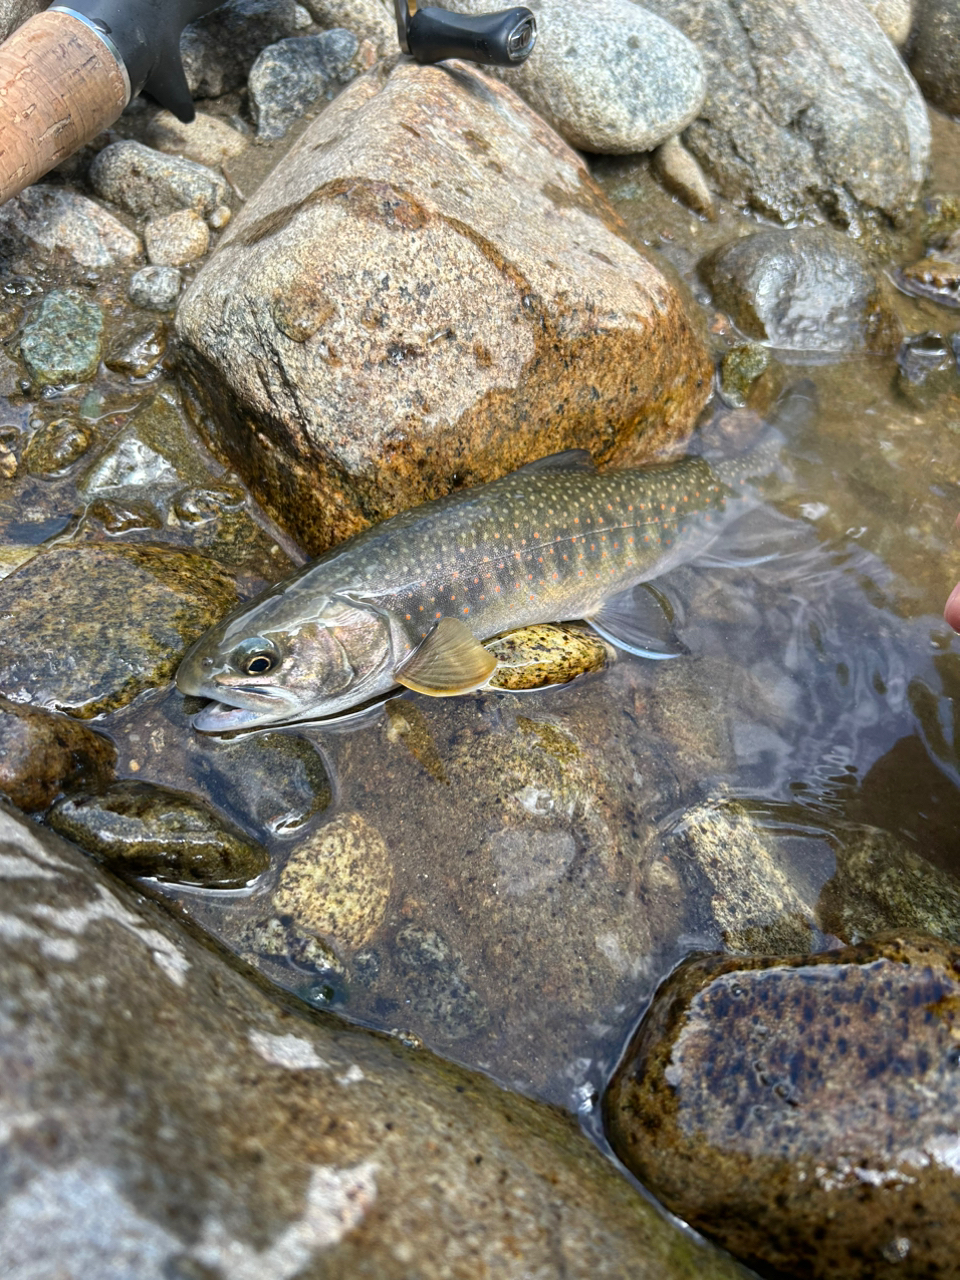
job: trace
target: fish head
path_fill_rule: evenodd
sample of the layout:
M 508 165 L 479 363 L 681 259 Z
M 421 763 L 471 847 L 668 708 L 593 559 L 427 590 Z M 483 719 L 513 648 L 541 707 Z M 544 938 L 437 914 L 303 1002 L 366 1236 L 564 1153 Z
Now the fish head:
M 258 601 L 240 607 L 204 635 L 186 652 L 175 677 L 182 693 L 214 700 L 194 717 L 194 727 L 205 732 L 226 732 L 294 720 L 332 716 L 360 704 L 389 685 L 392 653 L 389 619 L 372 605 L 339 594 L 312 596 L 308 608 L 298 596 L 275 590 Z

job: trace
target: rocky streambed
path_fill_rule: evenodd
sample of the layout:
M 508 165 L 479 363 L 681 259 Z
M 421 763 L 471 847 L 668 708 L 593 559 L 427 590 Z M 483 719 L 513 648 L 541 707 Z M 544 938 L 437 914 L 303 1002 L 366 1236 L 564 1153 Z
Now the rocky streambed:
M 519 73 L 418 66 L 396 54 L 393 16 L 375 0 L 233 0 L 185 32 L 181 51 L 200 114 L 190 127 L 137 99 L 108 133 L 0 210 L 0 773 L 4 899 L 0 912 L 0 1255 L 14 1280 L 48 1277 L 548 1276 L 957 1275 L 960 646 L 939 615 L 957 575 L 953 523 L 960 506 L 960 142 L 956 5 L 762 0 L 538 5 L 539 48 Z M 732 454 L 773 419 L 783 439 L 757 508 L 703 559 L 655 584 L 683 656 L 656 663 L 605 648 L 578 631 L 503 641 L 501 661 L 530 654 L 561 683 L 435 699 L 405 692 L 356 721 L 220 737 L 198 733 L 171 678 L 186 647 L 225 612 L 310 557 L 390 515 L 568 448 L 588 449 L 602 467 Z M 3 31 L 24 18 L 25 5 L 0 5 Z

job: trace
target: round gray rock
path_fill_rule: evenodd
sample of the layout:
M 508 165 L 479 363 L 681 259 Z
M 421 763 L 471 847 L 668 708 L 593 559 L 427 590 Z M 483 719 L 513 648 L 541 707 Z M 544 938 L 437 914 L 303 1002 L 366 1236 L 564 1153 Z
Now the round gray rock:
M 572 145 L 588 152 L 627 153 L 650 150 L 685 127 L 699 112 L 707 90 L 703 61 L 697 49 L 669 20 L 625 0 L 591 0 L 590 5 L 570 4 L 560 0 L 528 0 L 537 20 L 538 40 L 534 53 L 520 68 L 488 69 L 511 86 Z M 490 11 L 486 0 L 459 0 L 449 7 L 472 15 Z
M 97 194 L 136 216 L 158 217 L 184 209 L 193 209 L 205 215 L 229 202 L 230 190 L 225 180 L 211 168 L 180 157 L 161 153 L 131 139 L 111 144 L 98 154 L 90 169 L 90 180 Z
M 181 37 L 180 50 L 188 86 L 193 97 L 212 98 L 243 87 L 250 69 L 260 51 L 280 40 L 302 34 L 311 28 L 310 14 L 294 0 L 231 0 L 186 27 Z
M 259 137 L 271 139 L 282 137 L 293 122 L 319 102 L 332 99 L 340 88 L 356 76 L 357 68 L 354 60 L 359 47 L 357 38 L 348 30 L 333 30 L 320 35 L 286 39 L 263 50 L 252 67 L 248 82 L 251 108 Z
M 745 335 L 764 341 L 781 353 L 848 353 L 896 350 L 902 336 L 900 326 L 888 300 L 882 282 L 861 250 L 842 235 L 827 228 L 800 227 L 793 230 L 768 229 L 729 243 L 700 263 L 700 273 L 712 291 L 714 304 L 727 312 Z
M 954 115 L 960 114 L 960 4 L 955 0 L 919 0 L 910 41 L 909 58 L 910 68 L 928 100 L 939 109 Z
M 180 292 L 181 278 L 179 270 L 172 266 L 148 266 L 135 273 L 130 280 L 128 291 L 129 298 L 135 305 L 149 309 L 163 311 L 174 309 Z

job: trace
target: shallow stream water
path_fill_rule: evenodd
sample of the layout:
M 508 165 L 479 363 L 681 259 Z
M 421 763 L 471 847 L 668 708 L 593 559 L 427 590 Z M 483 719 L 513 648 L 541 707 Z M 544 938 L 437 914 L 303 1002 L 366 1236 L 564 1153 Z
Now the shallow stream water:
M 269 847 L 274 869 L 250 891 L 224 892 L 146 886 L 271 979 L 306 999 L 488 1071 L 507 1085 L 588 1113 L 658 982 L 682 956 L 696 949 L 815 949 L 836 944 L 817 924 L 815 903 L 836 869 L 836 849 L 865 826 L 896 833 L 922 858 L 960 877 L 960 641 L 941 620 L 942 605 L 960 570 L 960 379 L 923 405 L 902 393 L 893 359 L 868 358 L 800 365 L 780 352 L 779 383 L 812 380 L 820 403 L 815 418 L 786 437 L 779 471 L 764 482 L 765 503 L 731 544 L 726 566 L 689 565 L 663 583 L 688 655 L 659 664 L 620 653 L 606 670 L 550 691 L 430 700 L 407 693 L 365 720 L 340 728 L 300 726 L 273 734 L 299 739 L 302 760 L 324 763 L 333 787 L 330 806 L 312 811 L 291 772 L 258 794 L 257 736 L 218 740 L 193 733 L 184 699 L 172 688 L 153 691 L 98 723 L 119 745 L 119 773 L 201 793 Z M 53 478 L 21 477 L 0 499 L 3 554 L 7 570 L 51 538 L 119 537 L 212 548 L 228 538 L 248 592 L 284 573 L 288 561 L 254 520 L 237 481 L 211 461 L 187 494 L 168 495 L 154 523 L 111 534 L 85 509 L 77 467 Z M 356 815 L 385 845 L 386 906 L 370 931 L 346 916 L 351 946 L 305 951 L 294 920 L 279 919 L 271 898 L 284 864 L 314 835 L 343 815 Z M 705 251 L 756 224 L 729 209 L 714 224 L 695 217 L 663 193 L 643 166 L 603 160 L 595 172 L 632 232 L 703 302 L 693 265 Z M 108 373 L 92 386 L 35 404 L 13 393 L 4 406 L 4 424 L 23 433 L 70 411 L 84 419 L 101 447 L 111 440 L 144 401 L 162 391 L 186 425 L 175 375 L 161 367 L 139 383 Z M 960 330 L 960 312 L 900 295 L 898 304 L 907 332 Z M 932 191 L 954 194 L 960 127 L 939 119 Z M 691 830 L 711 832 L 727 852 L 743 836 L 746 862 L 713 869 L 701 835 L 692 855 Z M 5 283 L 10 314 L 39 282 L 19 279 Z M 703 320 L 721 349 L 723 331 L 706 305 Z M 203 495 L 213 491 L 218 519 L 204 518 Z

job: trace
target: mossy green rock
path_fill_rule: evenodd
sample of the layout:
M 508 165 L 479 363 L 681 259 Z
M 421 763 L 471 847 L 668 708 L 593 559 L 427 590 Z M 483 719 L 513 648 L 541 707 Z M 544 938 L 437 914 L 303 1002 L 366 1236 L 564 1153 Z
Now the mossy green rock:
M 816 911 L 823 929 L 854 945 L 875 934 L 890 930 L 906 930 L 928 933 L 960 946 L 960 881 L 928 862 L 891 834 L 875 828 L 865 828 L 851 835 L 836 852 L 837 872 L 822 888 Z
M 98 305 L 76 293 L 56 289 L 45 298 L 36 317 L 25 327 L 21 341 L 21 354 L 35 382 L 40 385 L 60 385 L 90 380 L 96 373 L 102 353 L 104 317 Z
M 233 889 L 245 887 L 267 868 L 269 861 L 267 852 L 241 832 L 229 826 L 210 807 L 189 794 L 137 780 L 125 780 L 93 793 L 73 795 L 58 802 L 45 819 L 54 830 L 79 845 L 119 874 L 152 877 L 165 882 L 202 885 L 210 888 Z
M 960 947 L 922 936 L 891 934 L 854 948 L 779 961 L 709 956 L 685 963 L 662 985 L 607 1091 L 604 1106 L 607 1133 L 619 1157 L 668 1208 L 760 1271 L 813 1280 L 915 1280 L 956 1275 L 960 1244 Z
M 199 554 L 146 545 L 92 544 L 58 545 L 34 557 L 0 583 L 0 691 L 14 698 L 86 718 L 121 707 L 143 691 L 171 678 L 186 647 L 237 602 L 236 583 L 214 562 Z

